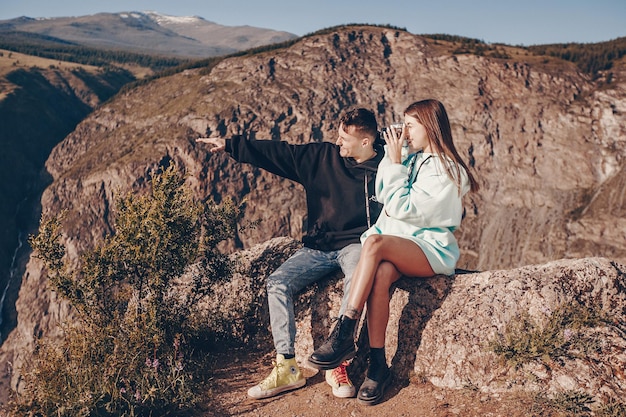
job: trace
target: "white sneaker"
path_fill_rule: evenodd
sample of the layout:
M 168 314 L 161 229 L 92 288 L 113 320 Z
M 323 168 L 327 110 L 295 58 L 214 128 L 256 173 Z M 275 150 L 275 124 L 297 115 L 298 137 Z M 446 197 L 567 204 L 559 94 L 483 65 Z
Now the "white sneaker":
M 300 371 L 296 362 L 295 358 L 289 359 L 285 359 L 283 355 L 278 354 L 271 374 L 258 384 L 248 390 L 248 396 L 255 399 L 260 399 L 272 397 L 281 393 L 299 388 L 305 385 L 306 380 Z
M 326 371 L 325 376 L 326 381 L 332 388 L 332 392 L 335 397 L 344 398 L 350 398 L 355 396 L 356 390 L 349 377 L 346 368 L 350 362 L 345 361 L 335 369 Z

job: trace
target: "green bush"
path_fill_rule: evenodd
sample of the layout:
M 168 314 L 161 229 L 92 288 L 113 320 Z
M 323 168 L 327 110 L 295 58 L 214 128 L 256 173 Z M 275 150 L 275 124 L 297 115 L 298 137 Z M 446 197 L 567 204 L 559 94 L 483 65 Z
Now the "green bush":
M 207 294 L 212 283 L 230 276 L 232 267 L 228 258 L 217 249 L 219 243 L 234 236 L 243 208 L 227 201 L 220 206 L 196 202 L 173 166 L 152 177 L 152 192 L 142 196 L 129 194 L 118 199 L 116 207 L 115 233 L 94 249 L 85 253 L 77 267 L 68 265 L 61 239 L 62 216 L 41 221 L 39 235 L 31 237 L 30 242 L 38 257 L 45 262 L 53 289 L 69 301 L 78 318 L 73 324 L 63 324 L 64 336 L 60 341 L 40 340 L 32 359 L 31 370 L 23 375 L 26 383 L 24 391 L 14 399 L 13 415 L 74 416 L 159 416 L 176 414 L 191 408 L 201 399 L 201 359 L 209 353 L 193 350 L 193 341 L 201 330 L 189 320 L 200 297 Z

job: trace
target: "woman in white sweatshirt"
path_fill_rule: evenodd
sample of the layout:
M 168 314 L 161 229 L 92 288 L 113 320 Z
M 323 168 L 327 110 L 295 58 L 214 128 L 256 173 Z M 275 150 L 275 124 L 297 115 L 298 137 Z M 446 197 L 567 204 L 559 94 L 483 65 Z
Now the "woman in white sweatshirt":
M 320 369 L 332 369 L 355 354 L 353 334 L 363 308 L 367 304 L 367 320 L 370 348 L 370 364 L 366 378 L 357 395 L 359 402 L 369 405 L 379 402 L 391 378 L 386 362 L 384 349 L 386 328 L 389 315 L 390 287 L 401 277 L 428 277 L 438 274 L 453 275 L 459 256 L 459 249 L 453 231 L 460 226 L 463 210 L 461 197 L 470 190 L 477 191 L 478 184 L 455 148 L 447 112 L 441 102 L 430 99 L 412 103 L 404 112 L 404 126 L 400 136 L 392 129 L 385 132 L 385 156 L 379 165 L 376 183 L 377 200 L 385 205 L 375 224 L 362 234 L 363 246 L 359 262 L 353 275 L 347 309 L 324 344 L 311 355 L 308 363 Z M 402 145 L 406 140 L 409 154 L 403 157 Z

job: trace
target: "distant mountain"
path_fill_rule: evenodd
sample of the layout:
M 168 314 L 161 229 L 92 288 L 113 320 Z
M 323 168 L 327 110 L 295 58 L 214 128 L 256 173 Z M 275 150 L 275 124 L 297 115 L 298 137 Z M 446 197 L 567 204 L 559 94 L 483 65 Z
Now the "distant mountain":
M 9 20 L 0 21 L 0 33 L 10 31 L 27 32 L 59 39 L 83 46 L 126 50 L 133 51 L 193 58 L 223 55 L 264 45 L 282 42 L 296 38 L 296 34 L 248 26 L 223 26 L 196 16 L 183 17 L 169 16 L 150 11 L 141 12 L 100 13 L 93 15 L 76 17 L 38 18 L 21 17 Z

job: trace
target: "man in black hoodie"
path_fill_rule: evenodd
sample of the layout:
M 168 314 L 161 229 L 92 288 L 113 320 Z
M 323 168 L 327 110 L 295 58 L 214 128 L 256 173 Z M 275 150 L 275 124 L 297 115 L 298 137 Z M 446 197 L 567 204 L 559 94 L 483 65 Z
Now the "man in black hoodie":
M 361 248 L 360 236 L 378 217 L 382 206 L 374 200 L 375 173 L 384 151 L 376 143 L 378 135 L 377 123 L 374 114 L 370 110 L 359 108 L 348 111 L 341 117 L 336 143 L 324 142 L 295 145 L 280 141 L 250 140 L 237 136 L 229 139 L 215 138 L 200 138 L 196 141 L 212 145 L 211 152 L 225 151 L 238 162 L 250 163 L 275 174 L 302 184 L 306 190 L 307 213 L 307 229 L 302 239 L 304 246 L 267 278 L 267 289 L 271 328 L 277 355 L 275 367 L 267 378 L 248 390 L 248 396 L 256 399 L 267 398 L 305 385 L 305 380 L 295 360 L 295 338 L 296 332 L 293 297 L 306 286 L 339 269 L 344 273 L 344 297 L 339 315 L 343 314 L 352 274 L 358 262 Z M 355 391 L 343 364 L 326 373 L 326 380 L 332 387 L 336 397 L 354 397 Z

